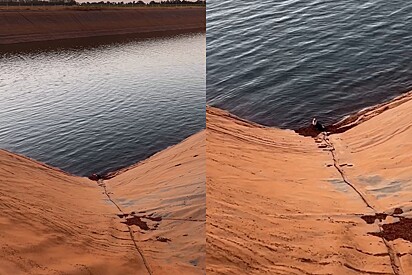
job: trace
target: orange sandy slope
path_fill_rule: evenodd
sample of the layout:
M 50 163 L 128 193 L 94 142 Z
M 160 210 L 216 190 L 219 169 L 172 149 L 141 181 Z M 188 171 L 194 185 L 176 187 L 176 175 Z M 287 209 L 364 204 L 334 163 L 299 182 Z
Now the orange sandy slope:
M 203 274 L 205 269 L 205 176 L 204 172 L 205 154 L 205 133 L 202 131 L 179 144 L 163 151 L 121 173 L 117 177 L 97 183 L 86 178 L 76 177 L 26 158 L 4 151 L 0 152 L 0 274 L 184 274 Z
M 401 208 L 404 213 L 400 216 L 408 216 L 411 208 L 412 160 L 412 117 L 410 113 L 412 101 L 406 101 L 380 113 L 346 132 L 329 136 L 320 135 L 316 139 L 301 136 L 292 131 L 263 127 L 240 119 L 224 111 L 211 107 L 207 108 L 206 162 L 207 176 L 207 226 L 206 263 L 208 274 L 412 274 L 412 247 L 409 242 L 401 239 L 390 241 L 368 233 L 381 232 L 383 224 L 395 222 L 398 218 L 389 216 L 382 222 L 372 219 L 372 224 L 367 224 L 360 216 L 384 212 L 391 215 L 395 208 Z

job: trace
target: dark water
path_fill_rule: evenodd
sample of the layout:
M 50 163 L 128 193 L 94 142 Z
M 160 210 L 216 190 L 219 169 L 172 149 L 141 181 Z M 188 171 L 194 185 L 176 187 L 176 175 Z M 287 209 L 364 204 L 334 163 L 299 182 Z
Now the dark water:
M 279 1 L 265 0 L 259 1 L 209 0 L 208 5 L 207 20 L 207 100 L 209 104 L 229 110 L 240 116 L 262 124 L 294 129 L 309 124 L 312 117 L 316 116 L 326 123 L 334 122 L 350 113 L 387 100 L 412 89 L 412 1 L 396 1 L 374 0 L 367 1 L 347 0 L 337 0 Z
M 88 175 L 93 172 L 106 172 L 130 165 L 182 140 L 205 127 L 205 34 L 191 34 L 165 38 L 138 40 L 89 48 L 58 49 L 51 51 L 0 55 L 0 147 L 34 158 L 78 175 Z

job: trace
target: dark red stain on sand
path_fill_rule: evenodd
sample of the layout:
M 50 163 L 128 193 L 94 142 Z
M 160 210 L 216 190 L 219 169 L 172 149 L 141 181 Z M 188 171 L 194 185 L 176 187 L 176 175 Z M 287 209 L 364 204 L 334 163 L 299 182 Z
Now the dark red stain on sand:
M 368 224 L 373 224 L 377 218 L 380 222 L 381 221 L 385 220 L 388 215 L 389 214 L 381 213 L 377 213 L 374 215 L 364 215 L 360 217 Z
M 387 218 L 387 216 L 392 216 L 400 219 L 399 221 L 394 223 L 384 224 L 380 227 L 383 229 L 379 232 L 369 232 L 368 234 L 382 238 L 388 241 L 392 241 L 398 239 L 402 239 L 407 241 L 412 242 L 412 219 L 400 216 L 398 215 L 403 214 L 403 210 L 400 208 L 395 208 L 392 215 L 390 215 L 383 213 L 378 213 L 374 215 L 365 215 L 360 217 L 368 224 L 373 224 L 377 219 L 381 222 Z
M 389 241 L 392 241 L 398 239 L 403 239 L 407 241 L 412 242 L 412 220 L 411 218 L 399 217 L 399 221 L 394 223 L 382 225 L 382 231 L 380 232 L 370 232 L 369 234 L 383 238 Z
M 141 229 L 146 231 L 150 229 L 147 224 L 146 222 L 142 221 L 140 217 L 135 216 L 133 217 L 125 219 L 127 220 L 121 223 L 123 223 L 129 226 L 135 225 L 139 227 Z
M 160 217 L 153 216 L 153 214 L 147 215 L 140 215 L 142 216 L 135 215 L 135 212 L 133 212 L 129 214 L 125 213 L 126 214 L 118 214 L 116 215 L 120 218 L 126 218 L 126 221 L 121 222 L 129 226 L 130 226 L 134 225 L 139 227 L 141 229 L 146 231 L 149 230 L 155 230 L 158 226 L 158 224 L 155 225 L 153 229 L 150 228 L 147 223 L 144 219 L 156 222 L 158 222 L 162 221 L 162 217 L 158 216 Z
M 400 208 L 395 208 L 393 214 L 395 215 L 399 215 L 403 213 L 403 210 Z

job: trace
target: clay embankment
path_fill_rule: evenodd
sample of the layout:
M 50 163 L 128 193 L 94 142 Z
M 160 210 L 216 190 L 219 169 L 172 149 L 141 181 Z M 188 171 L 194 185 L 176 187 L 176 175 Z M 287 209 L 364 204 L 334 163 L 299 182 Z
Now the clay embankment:
M 206 27 L 206 13 L 204 7 L 172 8 L 121 8 L 113 9 L 107 8 L 97 9 L 63 8 L 57 9 L 52 7 L 45 9 L 12 9 L 0 9 L 0 45 L 5 45 L 17 43 L 34 42 L 65 39 L 96 37 L 119 35 L 130 35 L 137 34 L 142 36 L 146 36 L 152 34 L 163 34 L 192 31 L 204 31 Z
M 175 146 L 167 149 L 136 165 L 119 173 L 116 177 L 97 182 L 84 178 L 73 176 L 21 156 L 0 150 L 0 274 L 188 274 L 203 274 L 205 269 L 205 176 L 204 171 L 205 155 L 204 130 Z
M 412 274 L 412 232 L 410 228 L 412 203 L 412 117 L 410 113 L 412 102 L 410 95 L 393 101 L 385 106 L 381 105 L 363 114 L 362 122 L 338 134 L 320 135 L 316 138 L 302 136 L 292 131 L 268 128 L 242 120 L 224 111 L 211 107 L 207 109 L 207 266 L 208 274 L 345 274 Z

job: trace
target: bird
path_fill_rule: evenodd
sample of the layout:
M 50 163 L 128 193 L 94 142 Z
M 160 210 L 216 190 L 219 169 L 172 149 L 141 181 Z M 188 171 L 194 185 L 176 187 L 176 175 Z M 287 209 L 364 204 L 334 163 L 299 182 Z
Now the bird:
M 318 131 L 323 132 L 327 129 L 315 118 L 313 118 L 312 123 L 312 124 Z

